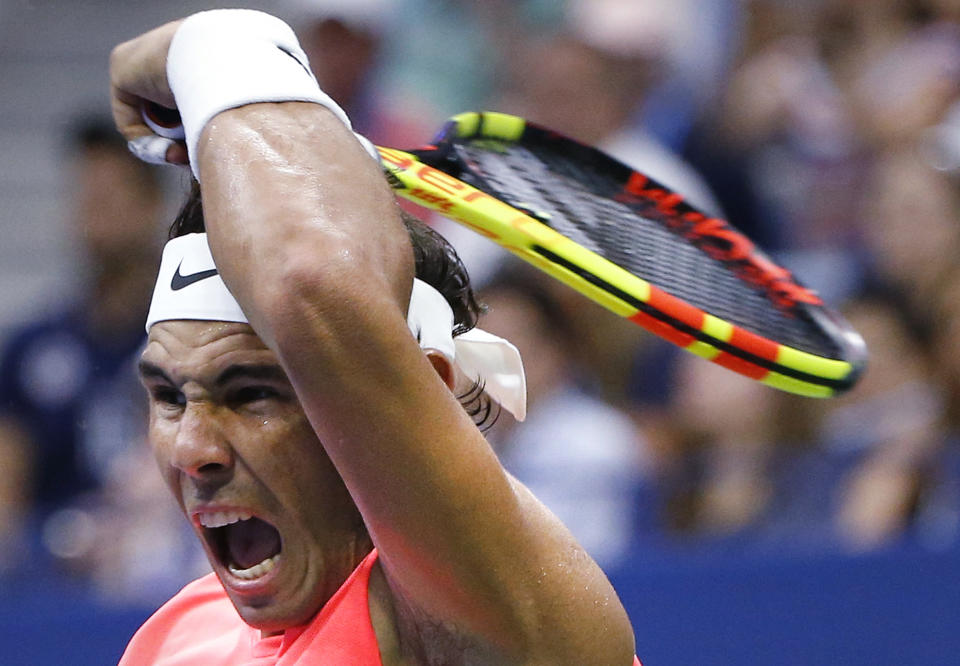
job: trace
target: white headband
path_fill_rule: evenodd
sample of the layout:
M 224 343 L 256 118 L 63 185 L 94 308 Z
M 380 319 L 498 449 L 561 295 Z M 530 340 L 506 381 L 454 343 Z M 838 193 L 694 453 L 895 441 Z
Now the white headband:
M 433 286 L 414 278 L 407 319 L 410 329 L 422 348 L 438 350 L 472 379 L 482 383 L 486 392 L 519 421 L 525 419 L 526 391 L 524 371 L 518 350 L 508 341 L 476 328 L 453 338 L 454 314 L 446 299 Z M 166 244 L 146 324 L 147 332 L 157 322 L 171 320 L 204 320 L 248 323 L 247 319 L 218 273 L 211 254 L 205 233 L 194 233 L 172 239 Z

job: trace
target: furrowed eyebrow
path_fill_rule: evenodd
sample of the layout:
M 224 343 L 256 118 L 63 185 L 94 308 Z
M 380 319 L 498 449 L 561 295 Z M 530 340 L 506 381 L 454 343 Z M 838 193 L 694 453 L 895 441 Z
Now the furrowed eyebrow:
M 164 371 L 158 366 L 142 359 L 138 364 L 138 370 L 139 374 L 142 379 L 160 379 L 165 381 L 170 384 L 174 383 Z
M 232 365 L 219 374 L 216 380 L 216 384 L 223 385 L 235 379 L 253 379 L 268 380 L 280 382 L 289 383 L 287 376 L 280 366 L 273 364 L 241 364 L 237 365 Z
M 239 364 L 229 366 L 216 377 L 215 384 L 222 385 L 236 379 L 252 379 L 267 380 L 290 383 L 283 369 L 274 364 Z M 176 384 L 163 369 L 149 361 L 141 360 L 138 364 L 139 375 L 143 380 L 156 379 L 171 384 Z

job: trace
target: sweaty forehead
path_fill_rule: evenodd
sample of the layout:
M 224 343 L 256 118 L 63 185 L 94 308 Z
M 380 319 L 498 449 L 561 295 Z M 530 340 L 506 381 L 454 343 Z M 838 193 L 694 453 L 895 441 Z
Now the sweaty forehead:
M 204 382 L 218 375 L 229 365 L 256 363 L 260 364 L 277 363 L 276 356 L 254 332 L 248 324 L 231 322 L 193 321 L 176 320 L 160 322 L 151 327 L 147 343 L 142 356 L 142 362 L 159 368 L 179 383 L 189 380 Z

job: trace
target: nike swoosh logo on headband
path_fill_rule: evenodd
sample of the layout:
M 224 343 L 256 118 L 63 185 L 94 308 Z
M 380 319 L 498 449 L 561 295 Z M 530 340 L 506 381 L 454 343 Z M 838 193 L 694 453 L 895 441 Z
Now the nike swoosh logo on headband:
M 181 262 L 171 280 L 170 287 L 172 291 L 177 291 L 195 283 L 218 274 L 217 269 L 213 269 L 202 271 L 187 275 L 182 275 L 180 271 Z

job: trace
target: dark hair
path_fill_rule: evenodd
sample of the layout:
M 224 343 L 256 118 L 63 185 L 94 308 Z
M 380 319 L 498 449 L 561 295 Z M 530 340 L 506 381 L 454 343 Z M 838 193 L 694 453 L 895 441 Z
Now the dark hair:
M 414 253 L 416 277 L 434 287 L 444 296 L 454 313 L 454 336 L 464 333 L 475 327 L 482 311 L 473 291 L 468 273 L 456 251 L 445 238 L 416 217 L 400 208 L 400 214 L 408 232 Z M 193 180 L 189 195 L 170 228 L 169 239 L 192 233 L 205 232 L 201 195 L 199 183 Z M 477 383 L 457 398 L 481 429 L 488 429 L 495 421 L 500 411 L 494 409 L 481 384 Z

